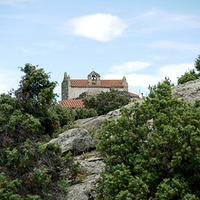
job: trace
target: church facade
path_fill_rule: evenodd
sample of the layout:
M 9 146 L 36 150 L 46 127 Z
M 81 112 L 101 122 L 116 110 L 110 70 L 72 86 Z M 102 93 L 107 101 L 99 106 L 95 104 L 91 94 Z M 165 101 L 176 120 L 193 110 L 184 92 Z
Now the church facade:
M 62 100 L 74 99 L 79 98 L 81 94 L 85 93 L 89 96 L 91 95 L 95 95 L 101 92 L 101 91 L 105 92 L 110 90 L 111 89 L 115 89 L 119 91 L 127 91 L 128 93 L 128 84 L 126 78 L 127 77 L 124 77 L 120 80 L 101 80 L 101 78 L 99 74 L 94 71 L 92 71 L 87 77 L 87 79 L 70 79 L 70 76 L 65 72 L 61 87 Z

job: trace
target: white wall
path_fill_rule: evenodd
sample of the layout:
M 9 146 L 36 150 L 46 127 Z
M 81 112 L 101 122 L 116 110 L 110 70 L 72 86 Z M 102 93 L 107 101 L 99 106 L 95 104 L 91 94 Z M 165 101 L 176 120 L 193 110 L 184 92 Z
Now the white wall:
M 69 99 L 71 99 L 79 97 L 79 95 L 83 93 L 83 92 L 87 92 L 89 94 L 97 94 L 101 92 L 101 91 L 105 92 L 110 91 L 110 88 L 102 88 L 96 87 L 98 88 L 92 87 L 93 88 L 79 87 L 81 88 L 75 87 L 70 87 L 69 90 Z M 124 88 L 112 88 L 117 90 L 120 91 L 124 91 Z

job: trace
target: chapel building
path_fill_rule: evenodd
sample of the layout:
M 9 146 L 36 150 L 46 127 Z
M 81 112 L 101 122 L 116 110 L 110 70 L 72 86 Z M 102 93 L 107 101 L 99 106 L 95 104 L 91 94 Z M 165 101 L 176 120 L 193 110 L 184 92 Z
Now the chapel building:
M 64 78 L 62 82 L 61 88 L 62 100 L 76 99 L 80 97 L 82 93 L 83 94 L 86 93 L 88 97 L 89 96 L 99 94 L 101 91 L 106 92 L 110 90 L 111 89 L 115 89 L 119 91 L 127 91 L 128 93 L 128 84 L 125 76 L 120 80 L 101 80 L 101 78 L 99 74 L 94 71 L 92 71 L 87 77 L 87 79 L 70 79 L 70 77 L 65 71 L 64 76 Z

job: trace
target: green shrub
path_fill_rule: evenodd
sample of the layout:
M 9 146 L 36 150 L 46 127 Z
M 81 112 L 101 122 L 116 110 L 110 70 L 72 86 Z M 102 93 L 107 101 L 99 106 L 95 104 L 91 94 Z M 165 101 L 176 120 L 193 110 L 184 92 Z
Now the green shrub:
M 66 190 L 68 179 L 74 180 L 79 170 L 79 164 L 74 163 L 70 153 L 64 156 L 61 153 L 60 147 L 54 144 L 45 145 L 42 143 L 44 135 L 51 137 L 59 127 L 59 117 L 49 112 L 49 109 L 54 102 L 55 94 L 52 92 L 57 83 L 49 81 L 49 75 L 44 72 L 43 69 L 38 69 L 30 64 L 26 64 L 25 68 L 21 68 L 25 75 L 20 82 L 20 88 L 13 93 L 5 94 L 0 95 L 0 172 L 0 199 L 27 200 L 53 199 L 58 194 L 62 193 L 66 194 Z M 64 176 L 61 176 L 61 172 L 64 168 L 68 168 Z
M 0 198 L 3 200 L 11 199 L 16 200 L 14 199 L 18 200 L 22 200 L 22 198 L 18 193 L 18 188 L 21 183 L 21 181 L 17 179 L 9 181 L 8 179 L 7 181 L 7 177 L 6 177 L 4 172 L 3 172 L 1 173 L 0 174 Z
M 198 76 L 200 76 L 200 56 L 199 54 L 195 61 L 195 68 L 198 72 Z
M 194 63 L 195 69 L 195 71 L 194 69 L 190 70 L 188 71 L 190 72 L 186 72 L 179 78 L 178 76 L 178 84 L 183 84 L 189 81 L 195 80 L 199 78 L 200 76 L 200 56 L 199 54 L 196 60 L 195 61 L 195 65 Z M 196 69 L 197 72 L 195 72 Z
M 92 108 L 91 109 L 87 108 L 89 109 L 85 108 L 76 108 L 74 111 L 75 115 L 74 113 L 75 117 L 75 120 L 88 118 L 97 116 L 97 114 L 96 110 Z
M 121 117 L 116 122 L 113 120 L 104 122 L 102 133 L 98 134 L 99 143 L 97 147 L 103 157 L 106 164 L 106 169 L 98 181 L 99 185 L 96 199 L 138 199 L 149 200 L 150 197 L 157 200 L 164 199 L 170 200 L 179 199 L 200 199 L 200 188 L 199 184 L 200 178 L 199 172 L 200 164 L 200 125 L 199 121 L 200 117 L 200 109 L 198 101 L 193 105 L 184 101 L 171 98 L 171 82 L 166 78 L 162 83 L 158 83 L 156 86 L 150 87 L 150 94 L 140 106 L 138 102 L 132 107 L 128 109 L 123 108 L 121 111 Z
M 196 73 L 194 69 L 192 70 L 188 71 L 190 72 L 184 72 L 186 73 L 179 78 L 178 79 L 178 84 L 183 84 L 189 81 L 195 80 L 198 79 L 198 75 Z
M 98 115 L 101 115 L 106 114 L 110 111 L 117 109 L 122 106 L 127 105 L 130 101 L 130 97 L 128 93 L 127 92 L 123 92 L 112 89 L 110 91 L 106 92 L 102 92 L 99 94 L 95 96 L 97 97 L 92 96 L 88 98 L 84 98 L 83 101 L 86 109 L 87 108 L 91 108 L 95 109 Z
M 67 125 L 73 122 L 74 122 L 75 118 L 75 114 L 72 108 L 64 107 L 59 104 L 56 103 L 54 104 L 49 108 L 49 112 L 58 119 L 59 123 L 60 123 L 60 127 L 64 127 L 62 126 Z

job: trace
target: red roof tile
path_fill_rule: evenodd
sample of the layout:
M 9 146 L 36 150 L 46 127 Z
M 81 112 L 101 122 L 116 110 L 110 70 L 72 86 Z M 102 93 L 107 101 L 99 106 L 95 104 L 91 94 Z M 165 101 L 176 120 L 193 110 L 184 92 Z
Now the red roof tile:
M 139 95 L 129 92 L 128 92 L 131 96 L 136 97 L 138 97 L 139 99 Z
M 71 87 L 101 87 L 108 88 L 106 87 L 111 88 L 124 88 L 124 85 L 122 84 L 122 80 L 101 80 L 100 84 L 89 84 L 88 81 L 89 80 L 74 79 L 70 80 L 71 82 Z
M 84 107 L 83 102 L 83 101 L 79 99 L 78 100 L 68 99 L 70 100 L 66 100 L 58 101 L 60 105 L 62 105 L 64 107 L 76 108 L 80 108 Z

